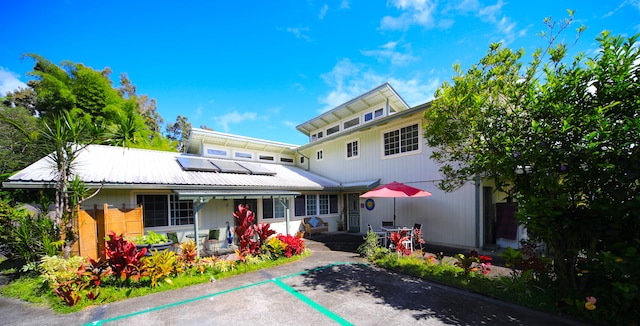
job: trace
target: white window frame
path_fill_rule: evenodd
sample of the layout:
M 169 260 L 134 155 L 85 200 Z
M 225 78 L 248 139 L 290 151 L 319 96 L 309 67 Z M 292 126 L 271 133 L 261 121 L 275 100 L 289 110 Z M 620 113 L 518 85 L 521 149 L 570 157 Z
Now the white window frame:
M 385 112 L 384 108 L 379 108 L 374 110 L 366 112 L 362 117 L 363 123 L 367 123 L 383 117 L 385 116 Z M 366 116 L 371 114 L 371 118 L 367 120 Z M 378 115 L 375 113 L 380 112 Z
M 346 153 L 345 153 L 347 161 L 348 160 L 355 159 L 360 157 L 361 148 L 359 138 L 355 139 L 353 139 L 349 141 L 345 144 L 345 147 Z M 355 143 L 356 145 L 356 151 L 355 155 L 351 154 L 353 155 L 349 156 L 350 152 L 349 151 L 349 145 L 351 145 Z M 352 145 L 352 149 L 353 151 L 353 147 Z
M 234 157 L 234 159 L 243 160 L 254 160 L 254 154 L 249 152 L 239 151 L 234 151 L 233 155 Z
M 329 136 L 333 134 L 338 133 L 341 131 L 340 126 L 340 124 L 338 124 L 326 129 L 326 135 Z M 337 130 L 330 132 L 331 130 L 336 129 L 337 127 Z
M 286 155 L 282 155 L 279 159 L 280 163 L 288 164 L 293 165 L 295 164 L 295 157 Z
M 394 158 L 403 156 L 412 155 L 418 154 L 422 152 L 422 127 L 420 122 L 415 122 L 384 130 L 381 134 L 381 153 L 382 159 Z M 417 149 L 406 151 L 402 151 L 402 145 L 403 141 L 401 131 L 403 128 L 412 127 L 414 126 L 417 125 Z M 392 132 L 399 132 L 398 147 L 398 153 L 386 154 L 385 141 L 385 135 Z
M 265 220 L 270 220 L 281 219 L 285 218 L 285 207 L 280 203 L 280 199 L 274 198 L 263 198 L 262 203 L 263 207 L 262 214 L 263 214 L 262 218 Z M 266 210 L 264 206 L 264 202 L 266 201 L 269 200 L 272 202 L 272 206 L 271 217 L 265 217 Z
M 167 204 L 166 211 L 167 209 L 167 214 L 166 219 L 167 225 L 145 226 L 145 228 L 167 228 L 189 226 L 193 226 L 193 223 L 189 224 L 174 224 L 171 222 L 178 218 L 175 213 L 182 210 L 178 207 L 180 202 L 191 202 L 191 212 L 190 216 L 185 217 L 188 219 L 195 219 L 195 213 L 192 201 L 186 200 L 179 200 L 178 195 L 173 193 L 151 192 L 141 192 L 133 194 L 134 202 L 138 205 L 142 204 L 138 202 L 138 196 L 166 196 Z M 177 203 L 177 205 L 173 205 L 173 208 L 171 203 Z M 143 214 L 145 209 L 143 205 Z M 144 219 L 143 224 L 144 226 Z
M 320 149 L 316 151 L 316 161 L 322 161 L 324 158 L 324 153 L 323 149 Z
M 229 150 L 220 148 L 206 148 L 205 151 L 205 156 L 213 157 L 217 157 L 228 158 L 229 156 Z M 215 151 L 224 153 L 225 154 L 220 154 L 210 153 L 210 151 L 216 152 Z
M 343 130 L 347 130 L 353 128 L 354 128 L 360 125 L 360 120 L 361 120 L 359 116 L 357 116 L 353 118 L 346 121 L 342 124 Z M 353 123 L 352 125 L 348 126 L 346 125 L 349 124 L 350 124 Z M 354 122 L 355 120 L 355 124 Z

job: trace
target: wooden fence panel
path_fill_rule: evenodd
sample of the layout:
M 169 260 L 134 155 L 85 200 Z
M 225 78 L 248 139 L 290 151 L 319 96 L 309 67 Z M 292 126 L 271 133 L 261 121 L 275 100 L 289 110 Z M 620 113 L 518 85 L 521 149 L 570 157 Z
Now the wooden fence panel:
M 137 207 L 132 209 L 120 208 L 108 208 L 108 204 L 104 204 L 102 210 L 97 209 L 95 205 L 93 210 L 79 210 L 78 215 L 78 230 L 79 234 L 78 249 L 74 252 L 83 256 L 88 256 L 95 259 L 99 257 L 105 260 L 105 238 L 109 231 L 113 231 L 117 234 L 123 234 L 130 239 L 144 234 L 143 223 L 142 207 Z

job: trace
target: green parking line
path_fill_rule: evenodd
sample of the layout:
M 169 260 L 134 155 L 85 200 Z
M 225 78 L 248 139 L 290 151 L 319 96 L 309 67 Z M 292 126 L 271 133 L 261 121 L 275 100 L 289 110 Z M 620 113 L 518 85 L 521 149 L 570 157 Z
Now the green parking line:
M 314 269 L 287 275 L 277 278 L 254 283 L 214 293 L 185 300 L 144 310 L 132 313 L 114 317 L 103 320 L 94 321 L 86 325 L 99 325 L 148 313 L 174 307 L 201 300 L 236 291 L 246 289 L 252 287 L 269 283 L 274 283 L 301 300 L 332 319 L 336 321 L 341 325 L 352 325 L 332 312 L 314 302 L 282 282 L 281 279 L 302 275 L 340 265 L 347 265 L 353 263 L 335 263 L 328 265 L 319 267 Z
M 274 279 L 274 283 L 303 302 L 315 309 L 321 313 L 335 321 L 340 325 L 353 325 L 338 315 L 329 310 L 310 299 L 291 287 L 284 283 L 279 279 Z

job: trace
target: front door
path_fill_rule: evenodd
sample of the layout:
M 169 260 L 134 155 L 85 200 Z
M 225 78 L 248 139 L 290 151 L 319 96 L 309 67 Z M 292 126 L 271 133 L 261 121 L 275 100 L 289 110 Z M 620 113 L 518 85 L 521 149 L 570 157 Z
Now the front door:
M 360 199 L 358 193 L 351 193 L 347 195 L 348 215 L 348 231 L 358 233 L 360 232 Z

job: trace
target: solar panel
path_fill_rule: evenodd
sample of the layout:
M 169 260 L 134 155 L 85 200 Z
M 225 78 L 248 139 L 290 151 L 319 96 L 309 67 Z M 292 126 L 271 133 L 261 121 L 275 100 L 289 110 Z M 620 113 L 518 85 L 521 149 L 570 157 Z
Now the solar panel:
M 237 164 L 241 165 L 242 166 L 251 172 L 251 174 L 256 175 L 276 175 L 276 172 L 273 171 L 258 164 L 249 162 L 238 162 Z
M 248 174 L 252 173 L 249 170 L 241 166 L 235 162 L 223 160 L 210 160 L 211 164 L 212 163 L 219 168 L 220 172 L 225 173 L 231 173 Z
M 218 167 L 212 164 L 209 160 L 198 158 L 193 157 L 179 156 L 177 159 L 178 162 L 185 171 L 194 171 L 213 172 L 217 172 L 221 170 Z

